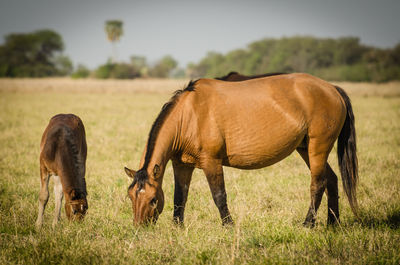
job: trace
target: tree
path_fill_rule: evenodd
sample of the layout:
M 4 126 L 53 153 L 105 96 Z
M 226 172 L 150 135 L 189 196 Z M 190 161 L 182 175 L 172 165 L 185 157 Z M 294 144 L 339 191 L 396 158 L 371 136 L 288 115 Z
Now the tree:
M 224 54 L 210 52 L 196 64 L 192 63 L 187 68 L 187 73 L 190 78 L 223 76 L 232 71 L 237 71 L 246 75 L 253 75 L 271 72 L 303 72 L 310 73 L 325 79 L 339 81 L 367 81 L 382 82 L 400 79 L 400 43 L 392 49 L 378 49 L 361 44 L 357 37 L 347 37 L 335 39 L 331 38 L 317 38 L 309 36 L 296 36 L 277 39 L 269 38 L 250 43 L 246 49 L 237 49 Z
M 150 76 L 155 77 L 165 78 L 170 76 L 171 72 L 176 68 L 178 64 L 177 62 L 172 56 L 168 55 L 166 56 L 165 56 L 151 69 L 150 70 Z
M 64 55 L 59 55 L 61 56 L 57 56 L 54 60 L 54 64 L 59 74 L 63 76 L 69 75 L 72 73 L 73 69 L 73 64 L 69 57 Z
M 190 78 L 197 78 L 206 77 L 213 78 L 217 76 L 222 76 L 226 74 L 225 63 L 224 65 L 225 60 L 225 56 L 220 53 L 216 52 L 208 52 L 206 56 L 196 65 L 192 64 L 188 66 L 188 74 Z
M 123 22 L 119 20 L 109 20 L 105 22 L 105 31 L 107 35 L 108 40 L 112 43 L 113 50 L 113 54 L 112 63 L 116 63 L 117 58 L 116 49 L 116 42 L 120 40 L 120 38 L 123 34 Z
M 135 56 L 131 56 L 131 64 L 136 71 L 141 75 L 139 76 L 146 77 L 148 74 L 148 68 L 147 64 L 146 57 L 142 56 L 138 56 L 134 55 Z
M 41 30 L 30 33 L 18 34 L 10 34 L 6 36 L 4 45 L 0 46 L 0 76 L 15 77 L 37 77 L 62 75 L 69 71 L 68 67 L 70 60 L 65 56 L 60 56 L 62 51 L 64 48 L 63 40 L 59 34 L 51 30 Z

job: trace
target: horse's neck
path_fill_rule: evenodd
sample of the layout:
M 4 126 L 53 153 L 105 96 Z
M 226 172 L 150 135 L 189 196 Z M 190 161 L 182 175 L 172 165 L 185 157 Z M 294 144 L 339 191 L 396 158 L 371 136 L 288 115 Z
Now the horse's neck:
M 82 192 L 86 194 L 85 169 L 85 162 L 81 156 L 77 155 L 78 156 L 63 156 L 63 163 L 61 163 L 60 173 L 59 174 L 62 179 L 63 183 L 70 189 L 76 190 Z
M 86 186 L 86 182 L 84 176 L 84 175 L 79 174 L 75 177 L 74 178 L 75 174 L 69 171 L 64 171 L 59 174 L 61 179 L 62 179 L 64 192 L 65 192 L 69 193 L 71 190 L 75 190 L 77 192 L 82 193 L 86 195 L 87 193 Z
M 70 180 L 74 187 L 81 189 L 84 182 L 83 180 L 85 171 L 85 160 L 83 156 L 83 151 L 84 153 L 81 136 L 79 138 L 79 132 L 69 127 L 66 127 L 62 130 L 63 134 L 62 140 L 63 144 L 58 150 L 59 154 L 63 160 L 62 165 L 64 168 L 65 173 L 69 175 Z
M 152 170 L 156 164 L 162 168 L 162 172 L 164 170 L 166 165 L 171 157 L 175 151 L 176 134 L 177 126 L 174 125 L 175 119 L 172 117 L 168 117 L 164 122 L 158 134 L 150 160 L 147 164 L 148 164 L 148 170 Z

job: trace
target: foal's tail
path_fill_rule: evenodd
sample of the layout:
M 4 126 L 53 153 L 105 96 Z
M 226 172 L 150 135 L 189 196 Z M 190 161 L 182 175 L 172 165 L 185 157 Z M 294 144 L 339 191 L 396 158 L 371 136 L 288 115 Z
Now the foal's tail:
M 356 151 L 356 134 L 354 120 L 354 116 L 350 99 L 346 93 L 341 87 L 335 86 L 335 87 L 340 94 L 344 101 L 347 110 L 346 117 L 343 127 L 338 138 L 337 152 L 338 160 L 342 178 L 343 187 L 345 191 L 349 201 L 352 210 L 355 216 L 358 217 L 358 205 L 356 195 L 356 188 L 358 181 L 358 161 Z

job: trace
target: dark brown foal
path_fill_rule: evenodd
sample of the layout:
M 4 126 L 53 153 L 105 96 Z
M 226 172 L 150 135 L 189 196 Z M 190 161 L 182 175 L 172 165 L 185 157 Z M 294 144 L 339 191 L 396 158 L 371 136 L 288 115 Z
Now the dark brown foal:
M 40 147 L 40 170 L 41 184 L 39 196 L 39 211 L 36 226 L 41 227 L 43 220 L 44 211 L 49 197 L 48 185 L 50 176 L 53 176 L 54 182 L 55 204 L 55 212 L 52 226 L 56 225 L 60 217 L 62 199 L 65 195 L 65 209 L 68 219 L 73 220 L 81 220 L 86 213 L 88 206 L 86 196 L 87 195 L 85 177 L 85 166 L 87 153 L 87 149 L 84 126 L 81 120 L 78 116 L 71 114 L 59 114 L 51 118 L 51 119 L 43 134 Z

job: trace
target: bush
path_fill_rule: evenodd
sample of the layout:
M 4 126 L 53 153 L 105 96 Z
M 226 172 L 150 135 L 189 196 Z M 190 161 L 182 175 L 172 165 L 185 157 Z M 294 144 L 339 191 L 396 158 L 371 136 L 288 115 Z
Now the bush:
M 120 64 L 115 64 L 112 70 L 111 76 L 112 78 L 121 79 L 132 79 L 139 76 L 139 73 L 137 73 L 132 65 L 124 63 L 118 63 Z
M 90 70 L 83 65 L 79 64 L 75 72 L 71 74 L 71 77 L 76 79 L 81 78 L 87 78 L 90 74 Z
M 323 79 L 329 80 L 340 81 L 351 81 L 355 82 L 362 81 L 374 81 L 371 78 L 370 72 L 366 66 L 361 64 L 355 65 L 346 65 L 330 67 L 311 71 L 310 73 L 319 77 Z
M 167 55 L 168 56 L 164 56 L 161 60 L 157 62 L 155 66 L 150 69 L 149 74 L 150 76 L 160 78 L 165 78 L 169 77 L 172 72 L 176 68 L 178 64 L 176 60 L 171 56 Z
M 95 76 L 96 78 L 105 79 L 110 78 L 113 65 L 110 63 L 106 63 L 106 64 L 99 66 L 95 71 Z
M 98 67 L 95 72 L 95 76 L 96 78 L 105 79 L 109 78 L 124 79 L 132 79 L 137 77 L 141 75 L 135 70 L 135 69 L 132 65 L 124 63 L 120 63 L 114 64 L 109 62 L 105 64 Z

